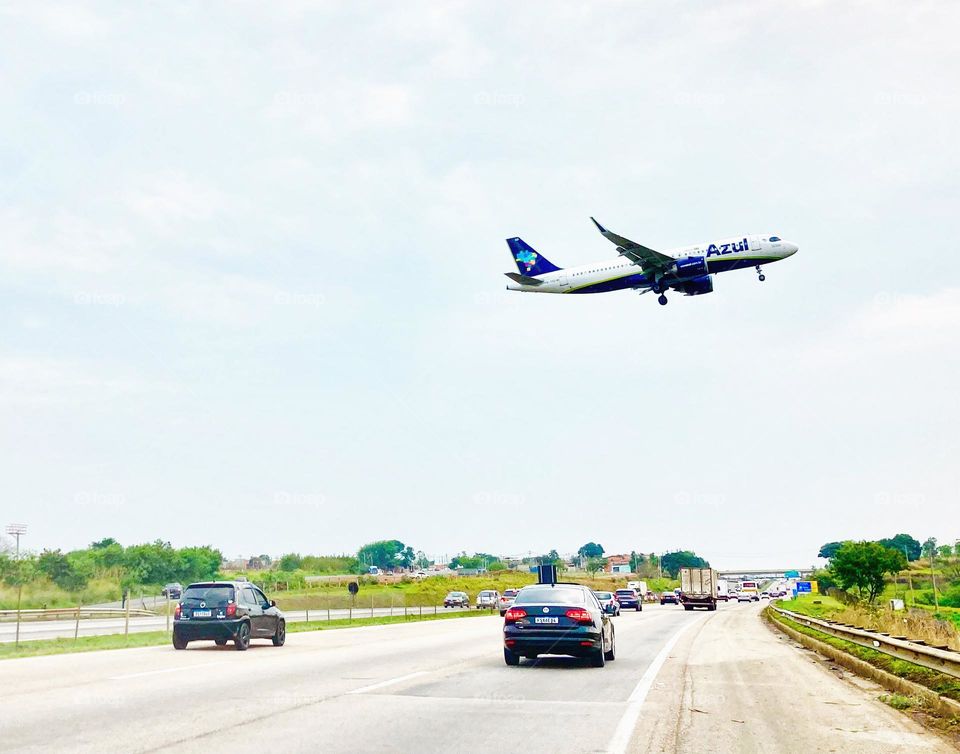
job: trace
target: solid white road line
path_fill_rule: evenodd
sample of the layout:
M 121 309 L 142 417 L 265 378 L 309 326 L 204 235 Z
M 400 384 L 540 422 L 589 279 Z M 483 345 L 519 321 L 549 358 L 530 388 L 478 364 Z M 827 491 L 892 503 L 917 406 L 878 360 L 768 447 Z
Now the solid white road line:
M 429 671 L 418 671 L 398 677 L 362 687 L 352 690 L 347 694 L 360 694 L 386 687 L 400 683 L 411 679 L 429 674 Z
M 679 629 L 667 642 L 651 663 L 628 699 L 627 707 L 607 747 L 607 751 L 611 754 L 621 754 L 627 751 L 634 730 L 644 702 L 655 679 L 665 661 L 683 633 L 711 614 L 707 613 L 689 622 Z

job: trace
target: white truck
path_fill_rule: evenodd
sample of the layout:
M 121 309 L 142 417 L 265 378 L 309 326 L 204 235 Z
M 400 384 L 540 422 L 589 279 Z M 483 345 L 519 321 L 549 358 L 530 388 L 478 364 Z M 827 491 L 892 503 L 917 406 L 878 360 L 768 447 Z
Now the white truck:
M 729 582 L 724 579 L 719 579 L 716 584 L 717 588 L 716 594 L 717 600 L 726 602 L 730 599 Z
M 716 610 L 717 604 L 717 585 L 718 579 L 716 571 L 710 568 L 697 568 L 681 567 L 680 572 L 680 592 L 679 599 L 685 610 L 691 610 L 695 607 L 704 607 L 708 610 Z
M 643 581 L 631 581 L 627 583 L 627 588 L 636 590 L 641 600 L 645 599 L 648 592 L 647 582 Z

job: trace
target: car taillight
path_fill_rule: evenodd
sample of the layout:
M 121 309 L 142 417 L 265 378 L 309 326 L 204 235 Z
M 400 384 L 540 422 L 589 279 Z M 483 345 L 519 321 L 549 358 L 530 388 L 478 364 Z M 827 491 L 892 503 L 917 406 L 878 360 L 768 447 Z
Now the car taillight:
M 180 620 L 182 611 L 181 604 L 177 604 L 175 608 L 174 615 L 175 620 Z
M 236 614 L 236 610 L 237 608 L 235 603 L 232 602 L 227 604 L 225 612 L 226 617 L 234 617 Z
M 521 608 L 510 608 L 505 614 L 505 622 L 515 622 L 527 616 L 527 612 Z
M 579 623 L 592 624 L 593 622 L 593 618 L 589 611 L 582 609 L 570 609 L 565 612 L 566 617 Z

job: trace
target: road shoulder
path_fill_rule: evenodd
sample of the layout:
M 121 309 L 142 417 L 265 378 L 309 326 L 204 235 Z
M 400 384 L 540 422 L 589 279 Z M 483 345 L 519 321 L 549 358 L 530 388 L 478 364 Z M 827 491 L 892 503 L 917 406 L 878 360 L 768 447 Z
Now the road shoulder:
M 816 659 L 764 626 L 757 606 L 726 605 L 680 639 L 651 687 L 630 745 L 630 751 L 695 753 L 707 751 L 766 752 L 829 751 L 885 754 L 889 752 L 954 752 L 954 748 L 937 735 L 877 700 L 882 689 L 870 689 L 841 680 Z

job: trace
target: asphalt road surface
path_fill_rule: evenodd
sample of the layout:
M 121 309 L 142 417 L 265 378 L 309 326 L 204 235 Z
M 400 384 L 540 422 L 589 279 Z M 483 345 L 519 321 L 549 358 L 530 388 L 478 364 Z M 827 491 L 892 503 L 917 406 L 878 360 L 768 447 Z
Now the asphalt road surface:
M 876 695 L 838 678 L 760 623 L 759 606 L 728 604 L 711 613 L 655 605 L 616 618 L 617 659 L 600 670 L 568 658 L 549 658 L 511 668 L 503 664 L 499 617 L 358 628 L 290 635 L 283 649 L 260 641 L 244 653 L 203 643 L 182 651 L 159 647 L 9 660 L 0 662 L 0 749 L 7 751 L 115 751 L 454 752 L 517 750 L 555 754 L 607 751 L 720 752 L 950 752 L 953 748 L 875 699 Z

